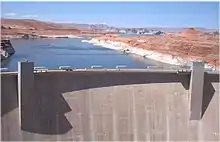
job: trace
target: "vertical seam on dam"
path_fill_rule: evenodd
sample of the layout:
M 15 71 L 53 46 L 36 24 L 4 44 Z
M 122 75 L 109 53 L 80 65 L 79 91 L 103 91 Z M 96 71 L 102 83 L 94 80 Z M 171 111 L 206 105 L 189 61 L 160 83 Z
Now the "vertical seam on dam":
M 167 140 L 165 141 L 169 142 L 170 140 L 170 127 L 169 124 L 170 126 L 169 120 L 170 122 L 169 117 L 170 113 L 169 112 L 169 100 L 168 102 L 169 98 L 170 97 L 165 97 L 166 110 L 165 108 L 166 112 L 166 134 Z M 168 96 L 170 96 L 169 94 Z
M 118 134 L 117 136 L 118 132 L 118 128 L 117 125 L 118 127 L 117 123 L 117 119 L 116 104 L 117 104 L 116 101 L 117 100 L 114 95 L 111 94 L 113 98 L 113 110 L 112 108 L 113 114 L 113 119 L 112 117 L 113 121 L 113 137 L 114 141 L 117 141 L 118 139 Z M 112 91 L 113 93 L 115 89 L 114 86 Z
M 136 109 L 135 104 L 136 106 L 135 101 L 135 96 L 133 91 L 131 96 L 133 97 L 131 97 L 132 103 L 132 108 L 131 106 L 132 110 L 132 115 L 133 119 L 132 117 L 133 123 L 133 127 L 134 141 L 138 141 L 138 136 L 137 138 L 138 131 L 137 124 L 137 120 Z
M 90 125 L 90 133 L 91 141 L 94 141 L 95 139 L 94 133 L 95 135 L 94 127 L 93 114 L 92 110 L 92 106 L 91 103 L 92 105 L 91 100 L 91 95 L 89 92 L 88 98 L 89 102 L 88 100 L 89 106 L 89 111 Z

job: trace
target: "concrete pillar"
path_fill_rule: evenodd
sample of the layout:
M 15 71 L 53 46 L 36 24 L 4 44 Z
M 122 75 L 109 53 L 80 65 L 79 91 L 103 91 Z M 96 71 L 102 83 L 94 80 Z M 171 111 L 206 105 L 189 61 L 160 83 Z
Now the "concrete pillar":
M 202 116 L 202 104 L 203 96 L 204 78 L 204 63 L 202 62 L 193 62 L 192 70 L 191 74 L 190 85 L 190 119 L 193 120 L 200 120 Z
M 33 103 L 31 99 L 32 96 L 34 92 L 33 93 L 34 87 L 34 63 L 32 62 L 18 62 L 18 93 L 19 115 L 21 128 L 22 130 L 27 127 L 26 124 L 29 124 L 26 122 L 31 120 L 27 120 L 31 117 L 27 117 L 31 114 L 29 114 L 29 110 L 31 110 L 30 106 L 32 106 L 31 104 Z

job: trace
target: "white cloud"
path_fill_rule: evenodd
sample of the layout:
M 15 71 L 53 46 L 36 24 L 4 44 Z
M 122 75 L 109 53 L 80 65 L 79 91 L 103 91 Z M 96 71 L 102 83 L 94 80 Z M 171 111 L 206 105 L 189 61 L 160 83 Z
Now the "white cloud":
M 21 17 L 26 18 L 37 18 L 39 16 L 37 15 L 24 15 Z
M 4 13 L 5 16 L 16 16 L 18 14 L 14 13 Z

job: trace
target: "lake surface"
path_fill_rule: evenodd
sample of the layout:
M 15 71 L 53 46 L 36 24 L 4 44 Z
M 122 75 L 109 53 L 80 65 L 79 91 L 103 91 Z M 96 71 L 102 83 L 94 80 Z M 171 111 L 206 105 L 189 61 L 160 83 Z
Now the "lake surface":
M 81 40 L 85 40 L 85 38 L 76 38 L 72 39 L 31 39 L 27 40 L 23 39 L 15 39 L 11 40 L 12 44 L 15 49 L 16 53 L 8 59 L 2 63 L 2 67 L 8 68 L 9 70 L 13 71 L 17 70 L 18 65 L 18 61 L 26 60 L 35 62 L 35 66 L 43 66 L 49 69 L 56 69 L 60 66 L 70 66 L 76 68 L 89 68 L 93 65 L 100 65 L 106 68 L 114 68 L 118 65 L 125 65 L 129 68 L 145 68 L 148 66 L 159 66 L 158 63 L 152 60 L 145 59 L 141 57 L 133 56 L 122 53 L 124 52 L 117 51 L 88 43 L 84 42 L 81 42 Z

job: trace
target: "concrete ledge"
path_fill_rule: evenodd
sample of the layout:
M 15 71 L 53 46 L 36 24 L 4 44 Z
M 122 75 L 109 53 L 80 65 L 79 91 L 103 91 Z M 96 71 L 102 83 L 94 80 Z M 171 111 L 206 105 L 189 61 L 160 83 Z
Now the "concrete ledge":
M 90 72 L 104 72 L 102 71 L 107 72 L 105 71 L 109 72 L 113 71 L 114 73 L 115 71 L 122 72 L 153 72 L 158 73 L 156 72 L 162 73 L 160 72 L 165 73 L 163 72 L 167 73 L 165 72 L 172 73 L 176 73 L 179 71 L 177 70 L 165 70 L 149 69 L 119 69 L 121 70 L 117 69 L 73 69 L 72 71 L 67 71 L 69 72 L 77 72 L 81 71 Z M 18 72 L 16 71 L 9 71 L 7 72 L 0 72 L 1 75 L 10 74 L 18 74 Z M 220 72 L 218 71 L 203 71 L 206 72 L 209 74 L 220 74 Z M 58 69 L 56 70 L 49 70 L 46 72 L 68 72 L 64 70 L 58 70 Z M 184 72 L 189 74 L 192 72 L 190 71 L 186 71 L 188 72 Z

